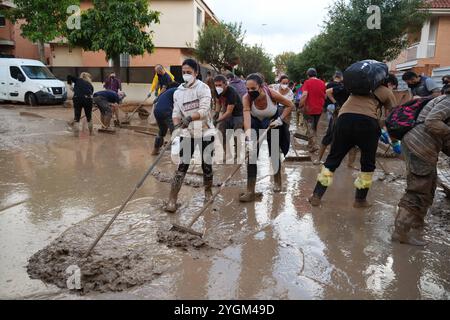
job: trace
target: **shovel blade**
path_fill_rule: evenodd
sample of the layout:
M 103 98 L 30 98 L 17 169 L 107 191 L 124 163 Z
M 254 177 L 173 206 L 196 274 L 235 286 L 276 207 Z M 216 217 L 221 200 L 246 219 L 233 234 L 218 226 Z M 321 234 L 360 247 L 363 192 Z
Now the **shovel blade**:
M 176 231 L 176 232 L 192 234 L 192 235 L 197 236 L 201 238 L 203 238 L 203 234 L 196 231 L 190 228 L 176 224 L 172 224 L 172 229 L 171 227 L 170 231 Z

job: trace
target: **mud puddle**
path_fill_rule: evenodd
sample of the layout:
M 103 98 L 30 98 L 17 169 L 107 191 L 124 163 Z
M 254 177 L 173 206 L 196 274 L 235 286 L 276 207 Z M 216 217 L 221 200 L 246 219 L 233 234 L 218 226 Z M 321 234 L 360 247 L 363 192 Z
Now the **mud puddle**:
M 95 216 L 84 221 L 69 229 L 49 245 L 32 256 L 27 267 L 28 273 L 32 279 L 38 279 L 46 283 L 55 285 L 60 288 L 67 289 L 67 282 L 69 275 L 66 270 L 72 266 L 81 270 L 81 290 L 75 291 L 83 295 L 93 292 L 105 293 L 110 292 L 120 292 L 152 281 L 168 271 L 180 265 L 185 254 L 197 259 L 210 257 L 230 244 L 229 239 L 218 236 L 201 238 L 176 232 L 170 232 L 171 222 L 169 216 L 160 209 L 163 205 L 162 201 L 155 199 L 133 201 L 126 212 L 119 216 L 105 236 L 87 259 L 83 258 L 89 247 L 111 218 L 114 212 Z

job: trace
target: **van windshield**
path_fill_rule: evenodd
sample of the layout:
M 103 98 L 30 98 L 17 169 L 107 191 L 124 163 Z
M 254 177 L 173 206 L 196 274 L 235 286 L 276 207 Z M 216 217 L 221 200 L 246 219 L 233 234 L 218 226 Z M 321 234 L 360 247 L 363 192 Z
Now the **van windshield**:
M 52 74 L 48 68 L 40 66 L 21 66 L 23 70 L 30 79 L 47 80 L 45 79 L 52 80 L 56 79 L 56 77 Z

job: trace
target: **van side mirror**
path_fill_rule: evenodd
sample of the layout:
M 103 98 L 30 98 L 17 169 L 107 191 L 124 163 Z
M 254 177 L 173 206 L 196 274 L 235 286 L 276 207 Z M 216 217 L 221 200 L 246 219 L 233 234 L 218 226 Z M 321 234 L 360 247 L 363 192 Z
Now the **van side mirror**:
M 26 80 L 25 76 L 23 74 L 19 73 L 17 76 L 17 80 L 21 82 L 25 82 Z

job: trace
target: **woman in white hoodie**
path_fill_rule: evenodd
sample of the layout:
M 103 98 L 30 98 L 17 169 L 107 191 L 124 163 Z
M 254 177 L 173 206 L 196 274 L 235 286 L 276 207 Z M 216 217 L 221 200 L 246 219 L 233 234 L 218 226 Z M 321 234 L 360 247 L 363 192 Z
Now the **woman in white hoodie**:
M 174 126 L 181 126 L 180 137 L 181 135 L 181 149 L 180 153 L 181 161 L 172 183 L 169 201 L 165 209 L 168 213 L 174 213 L 177 209 L 177 198 L 190 164 L 193 155 L 195 151 L 196 145 L 200 146 L 202 153 L 202 165 L 206 200 L 209 200 L 212 195 L 213 175 L 212 166 L 214 147 L 214 137 L 215 131 L 210 114 L 211 108 L 211 91 L 208 85 L 197 79 L 200 69 L 198 63 L 192 59 L 188 59 L 183 62 L 182 69 L 184 84 L 181 85 L 174 95 L 174 101 L 173 120 Z

